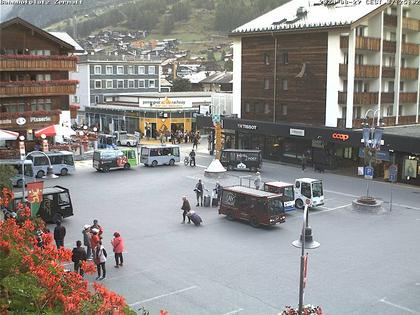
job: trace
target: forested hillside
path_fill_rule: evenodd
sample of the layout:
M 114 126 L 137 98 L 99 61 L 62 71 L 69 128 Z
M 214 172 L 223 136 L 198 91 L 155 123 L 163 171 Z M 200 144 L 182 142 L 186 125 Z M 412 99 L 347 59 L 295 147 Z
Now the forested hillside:
M 145 30 L 156 34 L 168 35 L 180 28 L 190 25 L 197 31 L 205 32 L 209 35 L 219 33 L 226 33 L 238 26 L 282 4 L 288 0 L 137 0 L 131 1 L 95 0 L 85 1 L 78 5 L 54 5 L 56 4 L 33 6 L 18 6 L 14 8 L 8 17 L 18 16 L 31 22 L 38 26 L 45 28 L 49 26 L 55 30 L 62 30 L 72 33 L 74 29 L 74 23 L 77 22 L 77 37 L 82 38 L 102 29 L 106 28 L 110 29 L 115 28 L 131 30 Z M 192 32 L 186 28 L 185 32 Z

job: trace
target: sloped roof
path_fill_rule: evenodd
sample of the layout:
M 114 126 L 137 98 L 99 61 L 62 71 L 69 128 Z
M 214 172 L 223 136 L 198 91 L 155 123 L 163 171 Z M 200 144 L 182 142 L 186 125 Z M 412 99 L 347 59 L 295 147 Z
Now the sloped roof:
M 64 32 L 48 32 L 52 35 L 67 43 L 71 45 L 75 48 L 75 52 L 81 53 L 85 52 L 84 48 L 79 45 L 68 33 Z
M 224 84 L 233 83 L 233 72 L 217 72 L 200 81 L 200 83 L 217 84 Z
M 356 5 L 343 5 L 339 4 L 333 5 L 325 5 L 321 4 L 321 0 L 292 0 L 279 7 L 235 29 L 231 33 L 232 36 L 237 36 L 245 33 L 299 31 L 310 29 L 329 28 L 338 28 L 347 27 L 369 14 L 374 13 L 378 8 L 389 6 L 386 4 L 371 4 L 364 1 Z M 298 13 L 299 8 L 300 14 Z
M 22 19 L 18 17 L 15 17 L 0 24 L 0 29 L 3 29 L 10 26 L 14 24 L 19 24 L 24 26 L 36 32 L 42 36 L 49 39 L 62 46 L 66 48 L 71 52 L 75 50 L 74 46 L 51 34 Z

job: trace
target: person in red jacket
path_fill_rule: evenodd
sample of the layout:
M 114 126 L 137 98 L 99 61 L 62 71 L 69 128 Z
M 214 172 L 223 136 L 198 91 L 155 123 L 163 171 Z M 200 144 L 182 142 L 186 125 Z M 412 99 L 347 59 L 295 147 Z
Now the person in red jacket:
M 115 256 L 115 261 L 116 263 L 115 268 L 119 268 L 119 266 L 123 267 L 123 256 L 122 254 L 124 250 L 124 243 L 122 238 L 118 232 L 116 232 L 115 231 L 113 240 L 111 242 Z
M 94 249 L 98 244 L 100 240 L 99 233 L 98 235 L 99 231 L 99 230 L 95 228 L 92 228 L 91 231 L 92 234 L 91 239 L 91 248 Z

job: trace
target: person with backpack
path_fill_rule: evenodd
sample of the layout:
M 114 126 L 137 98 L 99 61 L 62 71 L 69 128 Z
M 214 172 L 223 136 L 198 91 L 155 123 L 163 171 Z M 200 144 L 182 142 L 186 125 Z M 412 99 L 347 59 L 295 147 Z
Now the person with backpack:
M 105 264 L 107 259 L 107 253 L 105 249 L 102 244 L 102 241 L 99 241 L 97 245 L 94 250 L 94 261 L 97 267 L 97 271 L 98 277 L 97 275 L 96 280 L 102 280 L 106 278 L 106 268 Z M 101 269 L 102 271 L 102 277 L 101 274 Z
M 72 249 L 72 260 L 74 263 L 74 271 L 78 273 L 83 277 L 84 276 L 84 272 L 82 268 L 81 269 L 82 262 L 87 260 L 87 255 L 86 250 L 82 247 L 82 243 L 79 239 L 76 243 L 76 247 Z

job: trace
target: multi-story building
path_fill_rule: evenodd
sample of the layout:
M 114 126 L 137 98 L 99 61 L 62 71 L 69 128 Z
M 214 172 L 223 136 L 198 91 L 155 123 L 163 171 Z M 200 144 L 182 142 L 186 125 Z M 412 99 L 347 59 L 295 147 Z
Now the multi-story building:
M 85 106 L 104 103 L 106 96 L 124 93 L 159 92 L 160 88 L 160 60 L 146 59 L 137 59 L 120 56 L 90 55 L 80 55 L 76 71 L 71 73 L 71 77 L 80 81 L 79 87 L 77 90 L 72 103 L 80 106 L 78 119 L 80 124 L 85 122 Z
M 69 95 L 74 94 L 76 90 L 77 81 L 69 79 L 69 72 L 76 69 L 77 58 L 69 55 L 74 51 L 74 47 L 66 42 L 35 26 L 19 18 L 15 18 L 0 24 L 0 128 L 16 131 L 25 136 L 28 141 L 33 140 L 35 130 L 70 119 L 69 106 Z
M 380 155 L 382 162 L 378 166 L 377 174 L 386 176 L 389 163 L 398 163 L 401 178 L 409 177 L 404 172 L 405 161 L 414 159 L 420 161 L 420 127 L 407 127 L 415 130 L 400 132 L 401 128 L 389 126 L 419 123 L 419 80 L 420 6 L 391 5 L 382 1 L 345 2 L 337 1 L 324 5 L 322 1 L 311 1 L 292 0 L 232 31 L 233 44 L 233 109 L 240 119 L 224 119 L 225 136 L 234 139 L 229 143 L 240 148 L 261 148 L 266 158 L 299 163 L 303 155 L 327 164 L 330 168 L 362 165 L 361 130 L 362 119 L 369 113 L 369 123 L 374 125 L 385 124 L 383 151 Z M 377 114 L 373 122 L 372 115 Z M 417 172 L 420 179 L 420 167 Z

